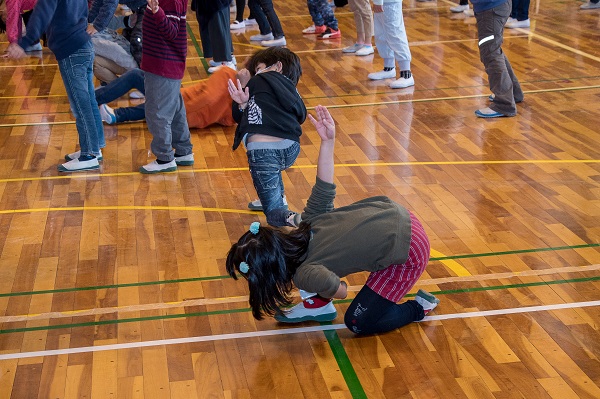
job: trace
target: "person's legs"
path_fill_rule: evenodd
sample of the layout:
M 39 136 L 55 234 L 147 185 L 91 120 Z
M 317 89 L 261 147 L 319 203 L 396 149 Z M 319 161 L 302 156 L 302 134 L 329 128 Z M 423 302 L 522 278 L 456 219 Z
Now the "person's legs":
M 501 46 L 503 42 L 503 29 L 511 10 L 511 1 L 489 10 L 484 11 L 475 15 L 477 23 L 478 36 L 479 42 L 480 58 L 485 68 L 488 77 L 490 88 L 494 96 L 494 102 L 488 107 L 492 110 L 507 116 L 514 116 L 517 112 L 513 90 L 513 85 L 511 77 L 508 71 L 507 65 L 510 65 L 503 52 Z
M 398 64 L 400 71 L 410 71 L 411 54 L 406 33 L 406 29 L 404 23 L 402 9 L 402 2 L 397 3 L 384 4 L 384 9 L 383 13 L 384 21 L 384 29 L 386 33 L 387 44 L 393 53 L 395 60 Z
M 216 62 L 231 62 L 232 56 L 233 48 L 229 26 L 229 7 L 225 7 L 217 12 L 208 20 L 208 28 L 211 42 L 211 46 L 213 50 L 213 60 Z
M 65 87 L 72 111 L 75 116 L 82 157 L 91 157 L 100 154 L 100 144 L 104 142 L 104 138 L 102 122 L 99 114 L 98 107 L 93 91 L 92 70 L 94 55 L 93 45 L 89 41 L 83 47 L 64 59 L 58 61 L 59 68 Z
M 423 319 L 425 315 L 423 307 L 414 300 L 410 300 L 398 305 L 394 302 L 384 298 L 365 285 L 359 292 L 351 303 L 346 312 L 344 318 L 345 325 L 353 332 L 357 334 L 373 334 L 386 332 L 399 328 L 415 321 Z
M 333 30 L 338 30 L 338 22 L 330 5 L 329 5 L 327 0 L 316 0 L 314 4 L 317 12 L 321 17 L 323 21 L 323 25 Z
M 182 95 L 179 93 L 177 100 L 175 113 L 173 119 L 172 126 L 172 147 L 174 148 L 176 156 L 183 156 L 192 154 L 192 144 L 190 140 L 190 132 L 187 120 L 186 111 Z M 226 7 L 225 11 L 229 11 Z
M 261 144 L 249 143 L 247 154 L 251 176 L 268 223 L 273 226 L 279 227 L 288 225 L 287 219 L 291 213 L 283 203 L 284 188 L 281 178 L 281 172 L 293 165 L 299 153 L 300 149 L 299 143 L 295 143 L 286 148 L 280 149 L 267 148 L 261 149 L 260 148 L 254 149 L 253 144 L 259 146 Z
M 153 137 L 151 145 L 151 150 L 158 160 L 164 162 L 170 162 L 174 160 L 174 152 L 172 144 L 172 124 L 175 113 L 178 108 L 178 99 L 181 95 L 180 90 L 181 81 L 176 79 L 169 79 L 145 71 L 146 102 L 145 111 L 147 126 Z
M 96 55 L 94 59 L 94 75 L 98 79 L 103 82 L 109 83 L 118 78 L 118 76 L 123 74 L 128 70 L 113 61 L 107 58 L 100 56 Z
M 272 0 L 258 0 L 271 28 L 275 40 L 285 36 L 284 35 L 283 28 L 277 15 L 274 9 Z
M 323 26 L 324 24 L 324 20 L 323 16 L 320 12 L 318 5 L 318 3 L 322 0 L 307 0 L 307 7 L 312 20 L 314 25 L 317 26 Z
M 136 89 L 145 94 L 144 77 L 144 72 L 140 69 L 136 68 L 128 71 L 105 86 L 102 86 L 95 90 L 96 99 L 99 105 L 109 103 L 122 96 L 132 89 Z
M 373 15 L 369 0 L 350 0 L 350 6 L 354 5 L 356 11 L 354 11 L 354 17 L 357 28 L 357 43 L 362 44 L 371 45 L 373 34 Z
M 209 19 L 202 14 L 196 12 L 197 19 L 199 26 L 199 30 L 203 54 L 205 58 L 213 58 L 213 51 L 210 34 L 209 25 Z
M 248 6 L 250 10 L 250 14 L 254 17 L 258 26 L 261 35 L 267 35 L 272 33 L 271 27 L 259 0 L 248 0 Z
M 523 21 L 529 19 L 529 12 L 530 0 L 513 0 L 513 4 L 512 8 L 511 17 L 519 21 Z
M 145 102 L 134 107 L 127 107 L 115 108 L 113 111 L 115 116 L 116 122 L 114 123 L 120 123 L 130 121 L 137 121 L 145 119 Z
M 239 22 L 243 22 L 244 20 L 243 16 L 245 7 L 246 5 L 246 0 L 236 0 L 236 15 L 235 20 Z

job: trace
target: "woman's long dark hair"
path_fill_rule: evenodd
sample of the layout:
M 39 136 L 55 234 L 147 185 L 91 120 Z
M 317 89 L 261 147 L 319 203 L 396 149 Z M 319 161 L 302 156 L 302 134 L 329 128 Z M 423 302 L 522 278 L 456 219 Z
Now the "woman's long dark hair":
M 227 255 L 226 266 L 227 271 L 236 281 L 238 271 L 247 279 L 250 293 L 249 300 L 253 316 L 257 319 L 262 319 L 263 314 L 272 315 L 281 312 L 280 308 L 291 304 L 290 295 L 292 288 L 292 278 L 305 256 L 311 236 L 310 223 L 302 222 L 299 227 L 288 233 L 281 230 L 261 225 L 257 234 L 247 231 L 231 248 Z M 240 272 L 240 262 L 245 262 L 250 266 L 246 273 Z

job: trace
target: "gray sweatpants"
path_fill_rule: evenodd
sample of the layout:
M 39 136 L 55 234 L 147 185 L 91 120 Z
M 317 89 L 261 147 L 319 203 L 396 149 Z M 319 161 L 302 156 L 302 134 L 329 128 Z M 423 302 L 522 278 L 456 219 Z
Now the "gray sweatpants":
M 148 128 L 153 137 L 151 145 L 151 150 L 158 160 L 168 162 L 173 161 L 175 153 L 182 156 L 192 154 L 192 145 L 190 139 L 190 134 L 183 99 L 180 91 L 181 80 L 166 78 L 146 71 L 144 75 L 145 93 L 146 98 L 145 105 L 145 117 Z

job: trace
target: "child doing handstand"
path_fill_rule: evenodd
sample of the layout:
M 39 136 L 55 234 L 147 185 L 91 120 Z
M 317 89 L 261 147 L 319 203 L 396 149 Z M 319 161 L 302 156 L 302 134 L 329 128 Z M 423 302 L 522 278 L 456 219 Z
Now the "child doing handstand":
M 263 314 L 274 315 L 279 322 L 296 322 L 308 320 L 331 321 L 337 316 L 330 298 L 346 298 L 347 286 L 340 278 L 356 272 L 370 271 L 370 276 L 347 310 L 344 319 L 346 326 L 356 334 L 371 334 L 389 331 L 424 318 L 425 314 L 435 308 L 439 300 L 426 291 L 419 290 L 415 300 L 409 300 L 401 304 L 396 303 L 412 288 L 423 272 L 429 260 L 430 247 L 428 238 L 420 222 L 411 212 L 385 196 L 367 198 L 347 206 L 334 209 L 335 190 L 333 157 L 335 138 L 335 124 L 327 109 L 322 106 L 316 106 L 317 119 L 309 116 L 321 139 L 316 182 L 303 213 L 300 225 L 290 233 L 253 223 L 250 228 L 231 248 L 227 256 L 226 267 L 229 274 L 236 280 L 238 271 L 249 282 L 249 299 L 254 317 L 261 320 Z M 290 293 L 293 286 L 318 295 L 304 301 L 287 312 L 280 309 L 290 304 Z
M 230 79 L 228 83 L 229 92 L 233 100 L 233 118 L 238 124 L 235 134 L 233 151 L 243 142 L 246 147 L 250 171 L 260 202 L 254 201 L 249 204 L 250 209 L 261 210 L 266 214 L 268 224 L 275 226 L 297 226 L 299 222 L 299 214 L 288 210 L 284 196 L 284 189 L 281 172 L 293 165 L 300 151 L 299 139 L 302 133 L 301 124 L 306 120 L 306 108 L 296 88 L 302 70 L 298 56 L 286 48 L 272 47 L 257 52 L 247 61 L 246 67 L 251 77 L 244 89 L 238 78 L 236 84 Z

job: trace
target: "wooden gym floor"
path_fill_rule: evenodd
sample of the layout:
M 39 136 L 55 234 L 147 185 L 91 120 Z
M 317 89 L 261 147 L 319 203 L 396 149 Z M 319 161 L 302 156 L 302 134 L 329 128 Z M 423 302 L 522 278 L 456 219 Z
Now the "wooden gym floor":
M 144 177 L 135 171 L 152 158 L 148 151 L 151 138 L 143 122 L 104 127 L 108 141 L 100 173 L 60 174 L 55 170 L 65 154 L 76 150 L 77 134 L 54 57 L 46 48 L 41 56 L 19 61 L 0 61 L 0 398 L 288 398 L 600 398 L 600 61 L 600 11 L 580 11 L 578 0 L 549 0 L 531 4 L 531 29 L 506 30 L 504 48 L 527 95 L 514 118 L 479 120 L 472 112 L 487 105 L 487 79 L 478 56 L 475 19 L 449 13 L 450 1 L 404 3 L 404 15 L 413 58 L 414 89 L 391 90 L 382 82 L 370 82 L 365 75 L 382 67 L 380 57 L 343 55 L 340 48 L 353 43 L 353 17 L 347 7 L 336 10 L 344 38 L 324 43 L 300 32 L 311 23 L 304 0 L 275 1 L 287 35 L 288 47 L 301 56 L 304 73 L 298 88 L 309 110 L 317 104 L 328 105 L 339 127 L 336 159 L 337 205 L 343 205 L 370 195 L 385 194 L 407 206 L 422 220 L 432 243 L 432 261 L 416 287 L 433 291 L 441 300 L 440 306 L 424 321 L 387 334 L 356 338 L 341 323 L 349 301 L 336 301 L 338 316 L 334 323 L 282 326 L 270 319 L 256 322 L 248 311 L 246 284 L 225 276 L 224 259 L 230 244 L 263 214 L 247 211 L 246 204 L 255 197 L 243 150 L 231 151 L 234 128 L 214 127 L 192 131 L 196 164 L 172 174 Z M 307 121 L 298 162 L 283 176 L 292 209 L 301 210 L 314 180 L 319 139 Z M 184 84 L 207 77 L 194 15 L 189 14 L 189 56 Z M 256 31 L 239 31 L 232 34 L 239 63 L 257 48 L 248 41 Z M 364 284 L 366 274 L 350 276 L 351 296 Z M 125 97 L 112 106 L 129 104 Z

